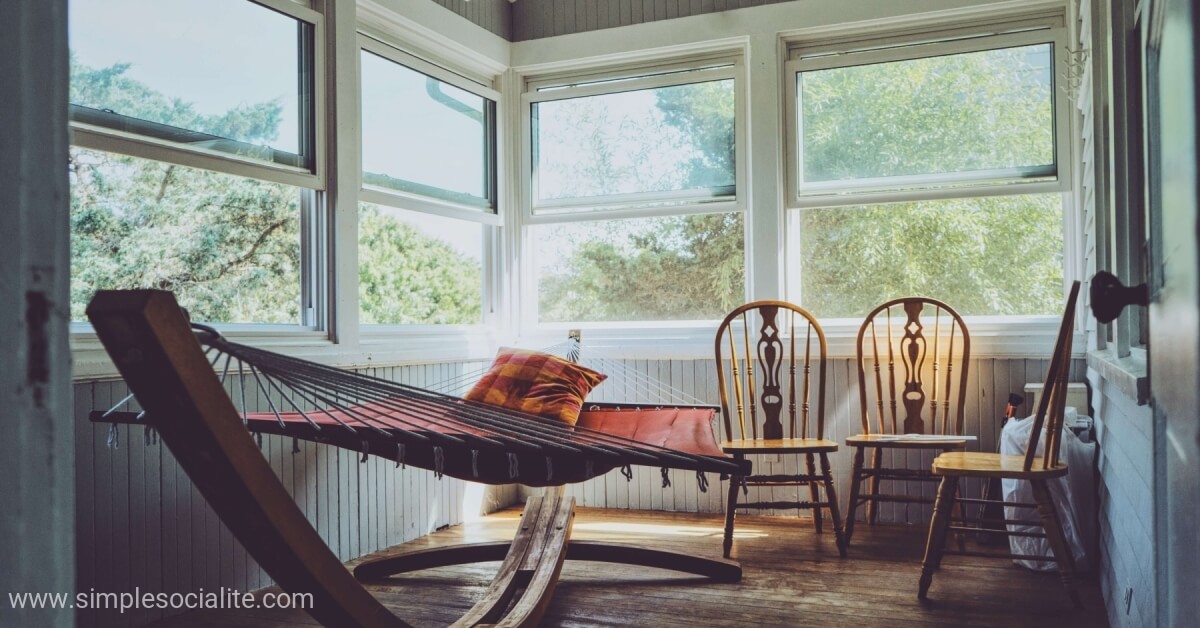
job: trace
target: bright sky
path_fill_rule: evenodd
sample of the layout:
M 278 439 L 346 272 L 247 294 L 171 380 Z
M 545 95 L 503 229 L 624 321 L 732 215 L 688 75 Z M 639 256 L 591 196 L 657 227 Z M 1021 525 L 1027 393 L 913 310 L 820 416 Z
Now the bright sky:
M 425 75 L 365 51 L 361 55 L 362 90 L 363 172 L 380 173 L 397 178 L 482 197 L 484 163 L 482 114 L 484 99 L 444 83 L 439 83 L 439 92 L 479 114 L 474 116 L 437 101 L 427 92 Z
M 132 64 L 126 75 L 170 97 L 194 104 L 199 113 L 220 115 L 239 105 L 249 105 L 279 99 L 283 106 L 283 118 L 276 148 L 295 153 L 298 149 L 298 102 L 297 21 L 245 0 L 72 0 L 69 7 L 70 45 L 82 65 L 98 68 L 124 62 Z

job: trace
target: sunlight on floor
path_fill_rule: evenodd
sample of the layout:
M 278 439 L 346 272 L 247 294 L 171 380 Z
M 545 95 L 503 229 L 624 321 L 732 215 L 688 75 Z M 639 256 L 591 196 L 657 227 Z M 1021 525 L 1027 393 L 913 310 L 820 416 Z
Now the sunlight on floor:
M 613 521 L 601 521 L 599 522 L 575 522 L 574 529 L 581 532 L 592 532 L 604 534 L 622 534 L 661 537 L 668 536 L 706 537 L 723 536 L 723 528 L 717 526 L 637 523 Z M 768 536 L 764 531 L 752 529 L 736 528 L 734 536 L 739 539 L 764 538 Z

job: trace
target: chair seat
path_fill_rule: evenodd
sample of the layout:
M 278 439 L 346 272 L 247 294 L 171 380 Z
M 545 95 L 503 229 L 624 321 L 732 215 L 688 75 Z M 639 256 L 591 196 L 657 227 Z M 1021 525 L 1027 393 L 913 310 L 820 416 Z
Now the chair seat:
M 955 452 L 942 453 L 933 461 L 932 470 L 934 475 L 948 476 L 978 477 L 1018 479 L 1047 478 L 1063 476 L 1068 472 L 1066 462 L 1060 462 L 1057 466 L 1045 467 L 1041 456 L 1035 458 L 1030 470 L 1024 470 L 1025 457 L 1021 455 L 1009 455 L 981 452 Z
M 892 448 L 901 449 L 932 449 L 941 450 L 962 449 L 966 447 L 967 439 L 947 435 L 944 439 L 932 440 L 927 438 L 923 439 L 910 439 L 898 438 L 892 435 L 874 434 L 860 434 L 846 438 L 846 445 L 852 447 Z
M 838 450 L 839 446 L 835 441 L 820 439 L 786 438 L 782 439 L 743 439 L 723 441 L 720 445 L 721 449 L 728 453 L 798 453 L 833 452 Z

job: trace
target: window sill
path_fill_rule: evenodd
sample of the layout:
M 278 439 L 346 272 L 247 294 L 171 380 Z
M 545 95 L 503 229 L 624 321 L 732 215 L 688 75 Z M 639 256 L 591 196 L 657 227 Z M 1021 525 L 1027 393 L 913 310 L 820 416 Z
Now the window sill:
M 1137 405 L 1148 405 L 1150 382 L 1148 375 L 1145 349 L 1131 348 L 1131 355 L 1119 358 L 1113 348 L 1087 352 L 1087 367 L 1095 371 L 1107 382 L 1113 385 L 1129 398 L 1136 400 Z
M 713 337 L 718 321 L 676 321 L 656 323 L 562 324 L 540 325 L 512 341 L 499 342 L 498 332 L 485 326 L 362 327 L 359 342 L 353 346 L 334 343 L 325 332 L 297 328 L 269 331 L 258 329 L 222 330 L 231 340 L 341 368 L 359 368 L 458 361 L 489 361 L 499 343 L 537 349 L 556 345 L 566 340 L 568 329 L 581 329 L 584 355 L 614 359 L 679 360 L 712 359 Z M 1024 317 L 1020 318 L 970 320 L 972 359 L 997 359 L 1046 358 L 1054 342 L 1058 324 L 1056 317 Z M 90 331 L 79 330 L 71 336 L 75 382 L 119 378 L 119 374 L 97 339 Z M 821 322 L 827 338 L 827 356 L 836 359 L 854 358 L 859 320 L 835 319 Z M 1083 346 L 1083 336 L 1078 334 L 1075 346 Z
M 489 360 L 495 349 L 494 333 L 482 326 L 452 326 L 444 329 L 436 326 L 420 326 L 410 329 L 399 327 L 378 328 L 364 327 L 357 346 L 339 344 L 330 340 L 326 332 L 297 328 L 267 331 L 254 328 L 220 331 L 230 340 L 290 356 L 348 369 L 458 361 Z M 71 335 L 73 382 L 119 379 L 119 373 L 98 339 L 88 326 L 82 326 Z
M 541 324 L 522 334 L 518 341 L 521 346 L 533 348 L 553 345 L 565 340 L 568 329 L 582 329 L 582 346 L 585 353 L 616 359 L 705 359 L 713 356 L 713 336 L 719 321 L 679 321 L 667 323 L 607 323 Z M 972 358 L 1048 359 L 1057 335 L 1060 319 L 1055 316 L 1029 316 L 1025 317 L 973 317 L 966 320 L 970 333 Z M 861 321 L 853 319 L 828 319 L 820 322 L 827 338 L 827 357 L 842 359 L 856 357 L 855 345 Z M 1084 335 L 1078 332 L 1074 339 L 1075 347 L 1085 347 Z M 1084 357 L 1081 350 L 1074 357 Z

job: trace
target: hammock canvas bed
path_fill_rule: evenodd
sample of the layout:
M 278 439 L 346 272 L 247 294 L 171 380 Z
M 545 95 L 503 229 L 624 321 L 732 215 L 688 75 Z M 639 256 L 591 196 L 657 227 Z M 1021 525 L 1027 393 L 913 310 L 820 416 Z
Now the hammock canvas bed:
M 312 593 L 314 601 L 310 614 L 327 626 L 406 626 L 358 582 L 426 568 L 485 561 L 504 561 L 482 599 L 454 625 L 534 626 L 546 611 L 564 559 L 614 562 L 669 569 L 729 582 L 741 579 L 741 567 L 734 561 L 641 547 L 569 540 L 575 505 L 560 488 L 621 468 L 628 475 L 632 465 L 662 468 L 665 484 L 668 469 L 694 470 L 703 490 L 707 473 L 745 477 L 750 463 L 727 458 L 716 445 L 711 428 L 712 408 L 587 404 L 574 428 L 560 421 L 480 403 L 281 355 L 228 341 L 213 329 L 191 325 L 169 291 L 100 291 L 87 310 L 97 334 L 144 411 L 140 412 L 93 412 L 92 421 L 142 424 L 156 431 L 214 510 L 271 577 L 286 591 Z M 351 577 L 294 503 L 255 444 L 253 433 L 281 435 L 333 445 L 443 474 L 473 482 L 553 487 L 528 500 L 513 542 L 480 543 L 416 551 L 360 563 Z M 240 376 L 242 396 L 248 386 L 257 387 L 268 401 L 269 412 L 240 412 L 224 380 Z

